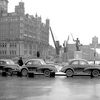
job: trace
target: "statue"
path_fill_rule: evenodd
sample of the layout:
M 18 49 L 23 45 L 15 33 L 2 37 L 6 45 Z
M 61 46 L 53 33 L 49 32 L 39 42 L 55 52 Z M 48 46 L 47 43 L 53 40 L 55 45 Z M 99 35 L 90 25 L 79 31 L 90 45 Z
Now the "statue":
M 76 51 L 80 51 L 80 46 L 82 46 L 82 43 L 81 45 L 80 41 L 78 37 L 75 41 L 72 34 L 71 35 L 72 37 L 74 42 L 75 42 L 76 47 Z
M 74 43 L 75 41 L 76 46 L 76 51 L 80 51 L 80 46 L 82 46 L 82 44 L 80 44 L 80 40 L 78 38 L 75 40 L 73 38 Z

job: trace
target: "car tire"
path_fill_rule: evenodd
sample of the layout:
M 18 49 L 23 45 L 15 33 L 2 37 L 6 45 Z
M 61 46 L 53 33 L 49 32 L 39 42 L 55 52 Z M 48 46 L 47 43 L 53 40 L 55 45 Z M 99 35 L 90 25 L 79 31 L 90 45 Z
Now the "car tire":
M 50 77 L 50 72 L 51 74 L 50 70 L 46 69 L 44 71 L 44 76 L 49 77 Z
M 55 76 L 55 72 L 51 72 L 50 75 L 51 78 L 54 78 Z
M 17 72 L 17 76 L 19 77 L 23 77 L 22 76 L 21 72 Z
M 5 77 L 7 76 L 7 73 L 6 72 L 2 72 L 2 76 Z
M 94 77 L 98 77 L 100 73 L 99 70 L 95 69 L 93 71 L 92 69 L 91 76 Z
M 31 78 L 35 77 L 34 76 L 34 73 L 28 73 L 28 77 Z
M 66 72 L 66 76 L 68 77 L 72 77 L 73 75 L 74 74 L 72 69 L 67 69 Z
M 21 75 L 25 77 L 28 75 L 28 70 L 24 68 L 24 69 L 21 70 Z

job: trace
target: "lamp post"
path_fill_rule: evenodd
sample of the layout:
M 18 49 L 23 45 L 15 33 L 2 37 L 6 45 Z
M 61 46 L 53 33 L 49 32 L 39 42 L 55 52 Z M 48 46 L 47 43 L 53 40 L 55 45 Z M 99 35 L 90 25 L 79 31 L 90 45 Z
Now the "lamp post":
M 94 63 L 95 65 L 96 55 L 96 48 L 97 44 L 95 44 L 94 49 Z

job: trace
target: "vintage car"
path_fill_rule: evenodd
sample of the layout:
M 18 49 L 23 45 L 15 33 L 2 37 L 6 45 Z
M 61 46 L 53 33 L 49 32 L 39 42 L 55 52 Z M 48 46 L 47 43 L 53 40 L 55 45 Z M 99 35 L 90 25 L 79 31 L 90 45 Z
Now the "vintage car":
M 57 72 L 57 68 L 52 64 L 46 64 L 46 62 L 42 59 L 28 59 L 30 60 L 26 61 L 24 65 L 22 66 L 25 67 L 28 69 L 26 73 L 26 77 L 28 73 L 32 73 L 36 74 L 37 73 L 41 73 L 45 75 L 47 77 L 55 77 L 55 73 Z
M 26 73 L 27 68 L 19 66 L 18 64 L 15 64 L 13 60 L 9 59 L 0 59 L 0 73 L 1 71 L 2 75 L 6 75 L 4 76 L 9 75 L 10 76 L 14 74 L 15 73 L 19 75 L 25 76 L 24 75 L 25 71 Z
M 74 59 L 72 60 L 68 63 L 69 64 L 61 68 L 60 72 L 62 72 L 66 73 L 67 78 L 68 77 L 72 77 L 74 75 L 78 75 L 82 74 L 89 75 L 92 77 L 96 77 L 99 76 L 100 72 L 100 65 L 93 64 L 89 64 L 87 60 L 81 59 Z

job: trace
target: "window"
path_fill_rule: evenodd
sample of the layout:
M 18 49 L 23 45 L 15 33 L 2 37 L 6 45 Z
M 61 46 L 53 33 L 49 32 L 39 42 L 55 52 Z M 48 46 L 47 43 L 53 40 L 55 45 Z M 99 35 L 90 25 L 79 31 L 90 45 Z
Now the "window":
M 78 63 L 78 61 L 74 61 L 70 64 L 77 65 Z
M 33 63 L 35 65 L 41 65 L 40 61 L 36 60 L 34 60 Z
M 0 43 L 0 47 L 5 48 L 3 47 L 7 47 L 7 43 Z
M 16 55 L 16 51 L 15 50 L 11 50 L 10 53 L 10 55 Z
M 85 61 L 80 61 L 80 65 L 86 65 L 88 63 Z
M 32 65 L 34 63 L 32 61 L 28 61 L 25 65 Z
M 31 49 L 29 52 L 30 56 L 32 53 Z
M 24 20 L 24 18 L 22 17 L 20 17 L 20 20 Z
M 20 23 L 20 27 L 24 28 L 22 27 L 24 27 L 24 24 L 22 23 Z
M 16 48 L 17 44 L 16 46 L 16 43 L 10 43 L 10 47 L 15 48 Z
M 1 50 L 0 53 L 2 55 L 6 55 L 7 53 L 7 51 L 5 50 Z
M 7 63 L 4 61 L 0 61 L 0 65 L 3 65 Z
M 24 33 L 24 30 L 22 29 L 20 29 L 20 33 Z
M 24 50 L 24 54 L 27 55 L 27 50 Z

